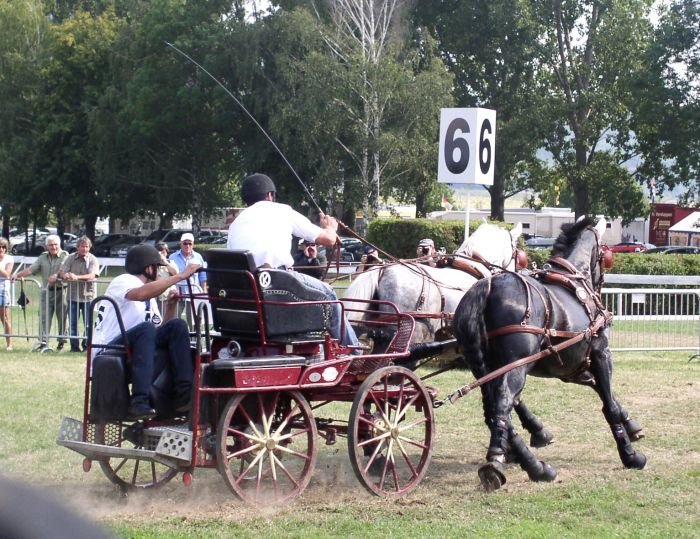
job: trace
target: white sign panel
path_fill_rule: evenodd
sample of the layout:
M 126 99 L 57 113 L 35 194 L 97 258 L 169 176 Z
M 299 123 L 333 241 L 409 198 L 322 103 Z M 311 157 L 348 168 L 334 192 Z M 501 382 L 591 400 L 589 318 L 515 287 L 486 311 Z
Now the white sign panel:
M 441 110 L 438 170 L 438 182 L 443 183 L 473 183 L 492 186 L 494 171 L 496 118 L 496 111 L 482 108 L 451 108 Z

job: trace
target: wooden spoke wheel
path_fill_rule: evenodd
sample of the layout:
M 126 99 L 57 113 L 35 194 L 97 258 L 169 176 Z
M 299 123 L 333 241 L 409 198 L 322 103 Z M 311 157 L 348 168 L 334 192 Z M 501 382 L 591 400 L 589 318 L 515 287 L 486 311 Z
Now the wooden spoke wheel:
M 434 435 L 434 417 L 431 397 L 419 377 L 408 369 L 398 366 L 390 366 L 376 370 L 363 382 L 354 399 L 349 418 L 348 446 L 351 463 L 356 474 L 363 486 L 373 494 L 381 496 L 398 496 L 406 494 L 416 487 L 425 475 L 431 458 Z
M 275 503 L 286 501 L 298 496 L 308 485 L 314 468 L 318 447 L 318 432 L 310 405 L 303 395 L 296 391 L 282 391 L 239 394 L 231 398 L 225 406 L 218 426 L 217 445 L 217 459 L 218 469 L 231 490 L 244 501 L 252 504 Z
M 134 457 L 109 457 L 99 459 L 100 467 L 109 480 L 124 490 L 153 489 L 163 486 L 174 478 L 179 472 L 178 468 L 169 466 L 161 463 Z M 97 423 L 95 427 L 95 443 L 99 444 L 132 449 L 156 449 L 149 446 L 149 442 L 139 431 L 138 424 L 130 425 L 121 425 L 117 423 Z

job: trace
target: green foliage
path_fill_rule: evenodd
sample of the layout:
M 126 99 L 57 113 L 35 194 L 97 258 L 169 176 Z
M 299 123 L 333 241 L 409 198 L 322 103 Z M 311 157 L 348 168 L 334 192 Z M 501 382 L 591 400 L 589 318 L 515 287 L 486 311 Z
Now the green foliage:
M 700 275 L 700 255 L 670 255 L 661 253 L 655 254 L 633 253 L 614 253 L 614 267 L 606 271 L 606 273 L 632 275 L 659 275 L 682 276 L 693 276 Z M 531 266 L 534 261 L 539 269 L 549 260 L 551 249 L 527 249 L 528 261 Z
M 487 107 L 497 110 L 494 185 L 487 188 L 491 196 L 492 218 L 502 220 L 504 215 L 504 200 L 523 190 L 533 187 L 538 176 L 524 173 L 528 163 L 535 163 L 535 151 L 541 146 L 549 117 L 543 112 L 546 105 L 538 77 L 538 27 L 534 22 L 528 2 L 520 0 L 491 0 L 487 2 L 416 2 L 415 13 L 417 24 L 424 25 L 438 40 L 440 55 L 456 81 L 455 96 L 459 107 Z
M 453 253 L 464 241 L 464 221 L 437 221 L 425 219 L 375 219 L 369 225 L 367 237 L 368 241 L 378 246 L 388 253 L 398 258 L 415 258 L 417 245 L 421 239 L 432 238 L 437 249 L 444 248 L 447 253 Z M 474 219 L 470 224 L 470 234 L 483 222 Z
M 633 253 L 615 253 L 613 270 L 608 270 L 609 273 L 641 275 L 660 275 L 689 276 L 700 275 L 700 255 L 670 255 L 661 253 L 655 254 Z

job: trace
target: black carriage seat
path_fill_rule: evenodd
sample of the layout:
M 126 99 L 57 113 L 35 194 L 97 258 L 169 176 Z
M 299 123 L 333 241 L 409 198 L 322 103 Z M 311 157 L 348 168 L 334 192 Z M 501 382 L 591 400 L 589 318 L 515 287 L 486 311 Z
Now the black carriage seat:
M 126 419 L 130 393 L 129 389 L 130 377 L 126 359 L 126 352 L 122 350 L 107 349 L 93 357 L 92 366 L 89 418 L 93 421 L 120 421 Z M 155 378 L 152 384 L 149 397 L 152 405 L 160 418 L 166 418 L 174 415 L 173 407 L 172 376 L 169 369 L 166 368 L 154 374 Z M 162 354 L 167 354 L 167 350 L 157 349 L 156 353 L 155 364 L 166 364 L 165 360 L 157 359 Z M 193 369 L 196 349 L 191 349 L 193 364 Z
M 227 337 L 270 340 L 287 342 L 301 340 L 305 341 L 322 340 L 330 325 L 331 304 L 294 304 L 301 302 L 314 302 L 327 300 L 321 292 L 306 287 L 287 271 L 256 267 L 252 253 L 248 251 L 239 251 L 224 249 L 210 249 L 203 254 L 207 263 L 208 295 L 212 310 L 214 329 Z

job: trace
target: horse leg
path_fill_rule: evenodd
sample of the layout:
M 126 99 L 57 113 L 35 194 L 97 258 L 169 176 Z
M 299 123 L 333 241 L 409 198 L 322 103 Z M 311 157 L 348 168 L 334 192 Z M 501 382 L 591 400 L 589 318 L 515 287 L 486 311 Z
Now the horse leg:
M 626 409 L 625 410 L 615 398 L 623 419 L 623 424 L 628 435 L 631 441 L 634 442 L 644 438 L 643 427 L 636 420 L 632 419 Z M 577 384 L 587 386 L 592 388 L 598 392 L 598 386 L 596 383 L 594 375 L 588 369 L 572 380 L 567 380 Z
M 625 416 L 622 409 L 614 397 L 611 389 L 612 367 L 612 356 L 607 345 L 604 350 L 595 352 L 592 356 L 591 367 L 596 380 L 597 391 L 603 403 L 603 413 L 610 427 L 617 446 L 619 455 L 624 466 L 628 468 L 643 469 L 646 463 L 646 457 L 641 453 L 634 450 L 624 424 Z
M 516 413 L 522 425 L 530 434 L 530 446 L 536 448 L 544 447 L 552 443 L 554 436 L 549 430 L 545 428 L 541 420 L 533 413 L 529 409 L 522 400 L 519 400 L 514 407 Z
M 556 478 L 557 474 L 556 470 L 551 466 L 543 461 L 539 460 L 530 450 L 520 436 L 511 427 L 509 441 L 512 452 L 517 456 L 517 460 L 521 467 L 528 475 L 531 480 L 537 482 L 544 481 L 551 482 Z
M 621 406 L 618 401 L 618 407 L 619 407 L 625 429 L 631 441 L 634 442 L 640 440 L 645 437 L 642 425 L 635 420 L 631 418 L 629 414 L 626 409 Z
M 489 426 L 491 431 L 491 435 L 487 457 L 487 463 L 481 466 L 478 470 L 478 475 L 484 489 L 489 492 L 497 490 L 506 483 L 505 469 L 504 465 L 509 447 L 509 432 L 511 428 L 510 418 L 501 416 L 493 418 Z

